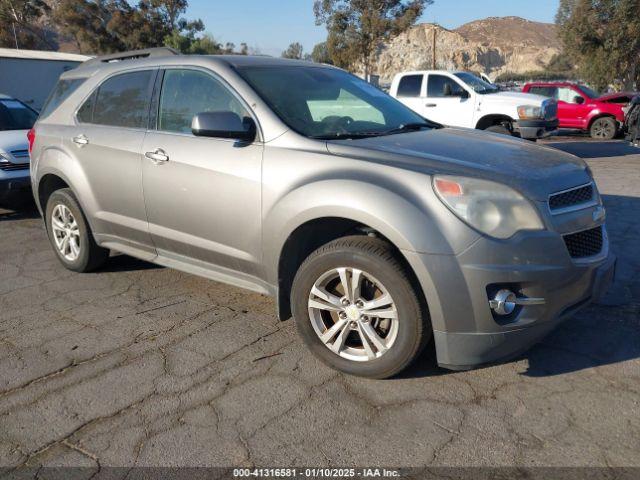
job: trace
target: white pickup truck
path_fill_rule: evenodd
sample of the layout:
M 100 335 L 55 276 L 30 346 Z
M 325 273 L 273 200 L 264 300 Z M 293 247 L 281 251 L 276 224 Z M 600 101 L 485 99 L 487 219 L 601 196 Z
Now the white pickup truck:
M 511 135 L 533 140 L 547 136 L 558 129 L 557 101 L 541 96 L 518 92 L 501 92 L 498 88 L 467 72 L 427 71 L 413 71 L 398 74 L 394 77 L 389 94 L 425 118 L 446 125 L 473 128 Z

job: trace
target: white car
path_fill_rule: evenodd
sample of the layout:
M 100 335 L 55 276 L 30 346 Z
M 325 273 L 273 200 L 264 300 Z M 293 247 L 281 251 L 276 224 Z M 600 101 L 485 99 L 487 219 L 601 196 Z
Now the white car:
M 20 101 L 0 93 L 0 204 L 10 203 L 17 199 L 21 199 L 31 191 L 29 164 L 28 133 L 38 117 L 37 112 Z
M 389 94 L 424 117 L 444 125 L 472 128 L 512 135 L 531 140 L 535 140 L 549 135 L 556 131 L 558 126 L 557 111 L 557 101 L 542 96 L 517 92 L 502 92 L 494 85 L 488 83 L 468 72 L 427 71 L 414 71 L 397 74 L 393 80 Z

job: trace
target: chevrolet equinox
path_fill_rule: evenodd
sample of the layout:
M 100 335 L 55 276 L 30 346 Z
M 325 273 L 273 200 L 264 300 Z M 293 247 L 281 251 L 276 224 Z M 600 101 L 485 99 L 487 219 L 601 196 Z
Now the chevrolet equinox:
M 275 297 L 280 319 L 294 317 L 300 335 L 313 353 L 332 367 L 351 374 L 377 378 L 393 376 L 409 365 L 428 342 L 433 341 L 439 365 L 451 369 L 465 369 L 513 357 L 532 345 L 566 317 L 600 296 L 612 279 L 615 261 L 609 250 L 603 205 L 589 168 L 581 159 L 559 151 L 501 135 L 459 128 L 447 128 L 423 118 L 377 88 L 338 68 L 308 62 L 249 56 L 181 56 L 164 48 L 99 57 L 63 74 L 29 137 L 32 188 L 54 251 L 64 266 L 76 272 L 94 271 L 107 261 L 110 250 Z

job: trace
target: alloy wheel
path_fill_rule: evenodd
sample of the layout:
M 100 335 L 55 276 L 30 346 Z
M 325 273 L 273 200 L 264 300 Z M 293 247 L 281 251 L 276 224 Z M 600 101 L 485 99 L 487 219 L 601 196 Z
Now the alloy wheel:
M 67 260 L 72 262 L 78 259 L 80 255 L 80 231 L 77 223 L 70 209 L 65 204 L 59 204 L 54 207 L 51 216 L 51 225 L 54 241 L 59 253 Z
M 611 123 L 605 120 L 600 119 L 595 121 L 592 128 L 593 136 L 596 138 L 603 138 L 607 139 L 612 137 L 614 134 L 614 128 Z
M 314 330 L 324 345 L 336 354 L 348 360 L 363 362 L 374 360 L 385 354 L 393 345 L 397 337 L 399 324 L 396 306 L 386 287 L 376 278 L 363 270 L 347 267 L 339 267 L 326 272 L 317 279 L 310 291 L 308 302 L 309 317 Z

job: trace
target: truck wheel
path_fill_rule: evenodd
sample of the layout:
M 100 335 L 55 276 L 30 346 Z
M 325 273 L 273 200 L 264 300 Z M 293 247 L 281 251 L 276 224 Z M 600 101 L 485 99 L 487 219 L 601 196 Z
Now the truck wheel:
M 614 138 L 617 132 L 617 123 L 613 118 L 609 117 L 602 117 L 593 121 L 593 122 L 590 128 L 590 136 L 595 139 L 606 140 L 610 140 Z
M 297 271 L 292 289 L 291 304 L 298 331 L 305 343 L 318 358 L 331 367 L 349 374 L 373 378 L 388 378 L 405 369 L 418 355 L 432 334 L 428 313 L 405 269 L 387 242 L 376 238 L 361 236 L 349 236 L 330 242 L 312 253 Z
M 90 272 L 102 266 L 108 258 L 110 250 L 102 248 L 97 245 L 79 204 L 73 193 L 70 189 L 66 188 L 53 192 L 47 202 L 45 216 L 47 231 L 51 244 L 59 260 L 67 269 L 78 272 Z
M 512 132 L 507 128 L 503 125 L 491 125 L 484 130 L 486 131 L 511 136 Z

